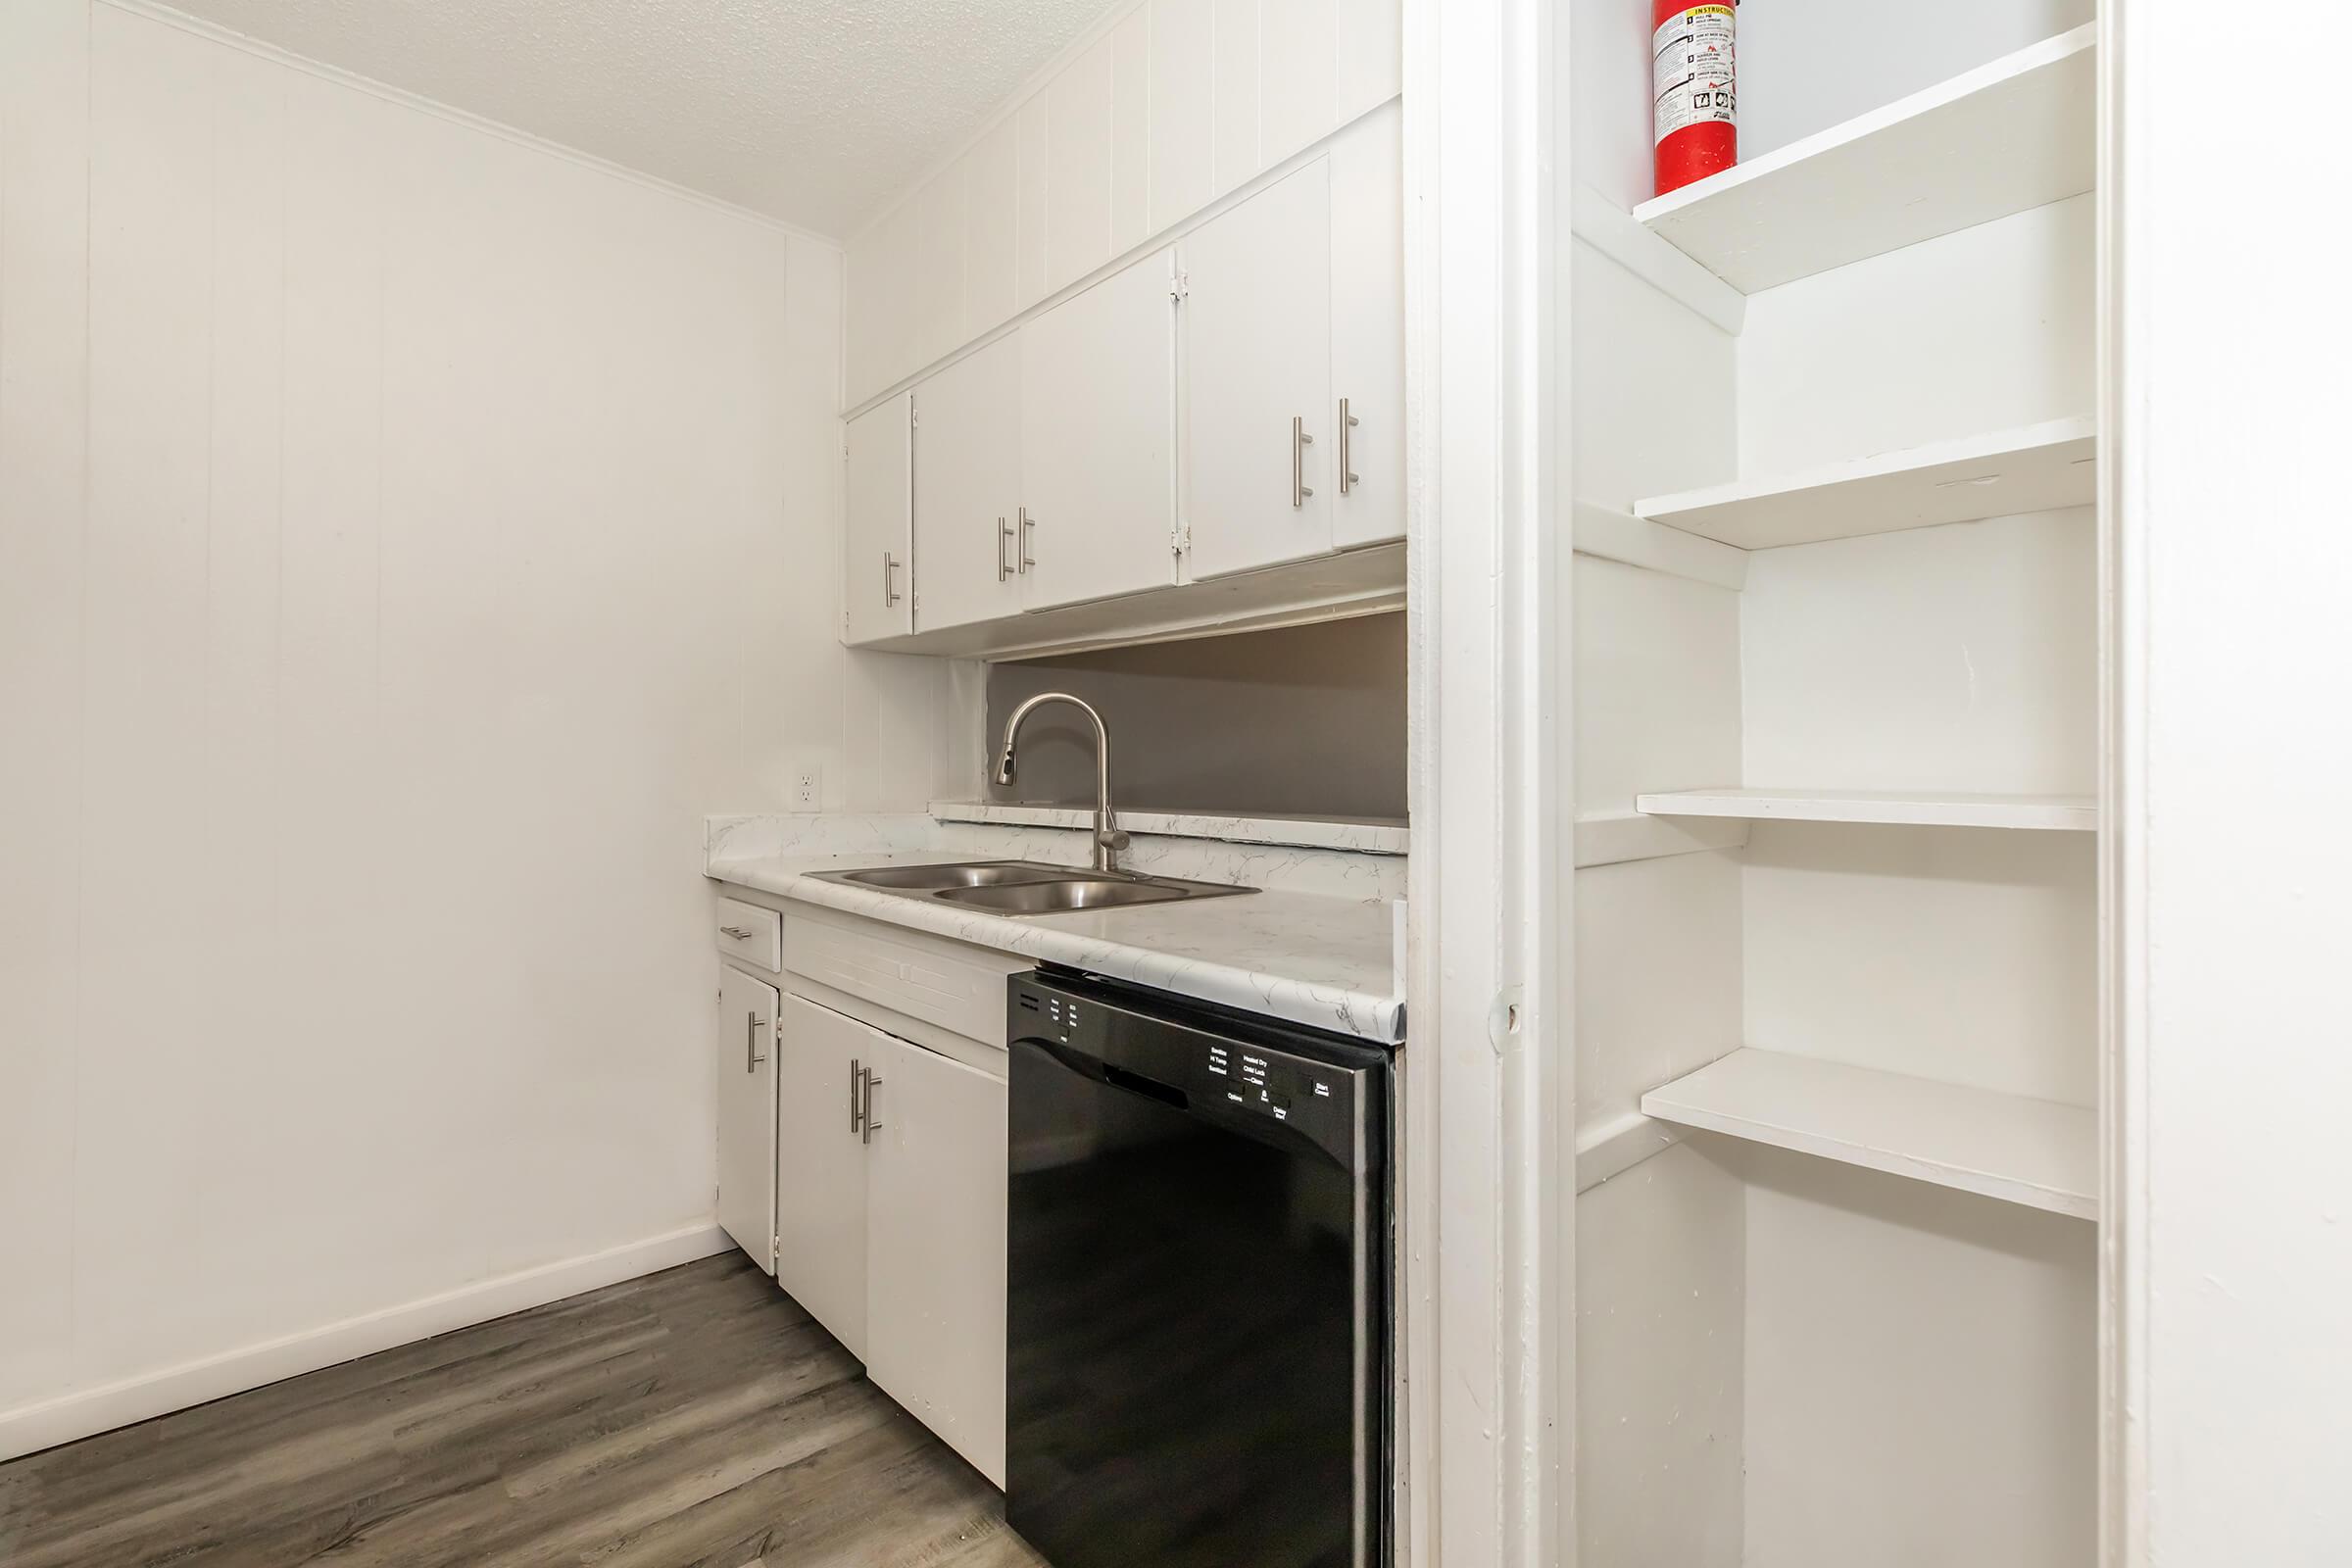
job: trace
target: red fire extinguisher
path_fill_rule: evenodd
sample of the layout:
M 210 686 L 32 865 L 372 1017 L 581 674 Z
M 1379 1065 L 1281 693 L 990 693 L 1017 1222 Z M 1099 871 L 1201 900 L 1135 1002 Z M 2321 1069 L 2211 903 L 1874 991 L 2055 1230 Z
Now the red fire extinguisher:
M 1662 195 L 1732 166 L 1738 161 L 1735 48 L 1736 0 L 1696 5 L 1685 0 L 1652 0 L 1655 175 L 1656 194 Z

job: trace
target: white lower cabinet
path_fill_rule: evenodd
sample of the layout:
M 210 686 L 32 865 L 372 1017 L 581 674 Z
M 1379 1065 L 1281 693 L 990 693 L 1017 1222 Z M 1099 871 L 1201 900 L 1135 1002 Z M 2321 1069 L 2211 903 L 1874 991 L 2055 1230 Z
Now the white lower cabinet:
M 866 1175 L 868 1376 L 1000 1487 L 1004 1479 L 1007 1106 L 1004 1081 L 930 1051 L 885 1037 L 886 1055 L 866 1110 L 874 1126 Z
M 768 1177 L 776 1143 L 776 1038 L 779 994 L 777 988 L 725 963 L 721 965 L 715 1035 L 718 1112 L 718 1216 L 721 1226 L 749 1255 L 772 1272 L 775 1228 L 774 1188 Z
M 1006 1214 L 1006 1090 L 1003 1079 L 796 996 L 786 996 L 777 1053 L 776 1221 L 778 1284 L 866 1364 L 870 1378 L 1001 1488 L 1004 1473 Z
M 890 1039 L 874 1029 L 799 998 L 787 996 L 777 1042 L 777 1116 L 773 1152 L 777 1283 L 861 1360 L 866 1355 L 868 1225 L 865 1149 L 855 1116 L 858 1103 L 857 1074 L 875 1069 Z

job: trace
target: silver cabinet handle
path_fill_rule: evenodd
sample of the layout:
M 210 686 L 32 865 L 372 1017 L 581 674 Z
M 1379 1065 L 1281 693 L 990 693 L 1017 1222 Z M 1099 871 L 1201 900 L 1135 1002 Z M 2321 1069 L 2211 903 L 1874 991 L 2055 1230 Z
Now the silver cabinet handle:
M 754 1072 L 757 1064 L 766 1058 L 758 1050 L 760 1032 L 768 1021 L 753 1012 L 747 1015 L 746 1057 L 746 1074 Z
M 1031 546 L 1036 520 L 1023 506 L 1018 511 L 1018 569 L 1024 575 L 1037 565 L 1031 550 Z
M 872 1118 L 872 1097 L 874 1089 L 884 1081 L 868 1069 L 863 1075 L 864 1112 L 861 1143 L 870 1145 L 873 1134 L 883 1126 Z
M 1338 442 L 1339 493 L 1345 497 L 1359 480 L 1359 476 L 1351 470 L 1351 442 L 1350 431 L 1360 422 L 1350 414 L 1350 400 L 1344 397 L 1339 400 Z
M 720 928 L 722 934 L 734 940 L 740 941 L 749 940 L 754 934 L 750 928 L 733 925 L 727 925 Z
M 1004 516 L 997 518 L 998 533 L 997 550 L 997 576 L 1001 583 L 1009 579 L 1015 572 L 1007 553 L 1006 546 L 1014 539 L 1015 531 Z
M 899 565 L 892 553 L 885 552 L 883 564 L 883 577 L 884 601 L 886 608 L 894 605 L 904 596 L 896 589 L 895 580 Z
M 860 1132 L 863 1122 L 863 1109 L 860 1098 L 860 1089 L 862 1078 L 860 1062 L 854 1057 L 850 1063 L 850 1130 L 854 1133 Z
M 1304 448 L 1312 443 L 1312 437 L 1304 431 L 1302 416 L 1294 416 L 1292 434 L 1293 509 L 1302 509 L 1304 500 L 1312 496 L 1314 492 L 1304 484 Z

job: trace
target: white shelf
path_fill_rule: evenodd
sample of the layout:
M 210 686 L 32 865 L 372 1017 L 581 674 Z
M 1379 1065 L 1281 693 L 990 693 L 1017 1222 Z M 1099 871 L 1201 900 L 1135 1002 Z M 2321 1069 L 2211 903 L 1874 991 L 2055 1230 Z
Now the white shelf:
M 2031 1099 L 1780 1053 L 1743 1048 L 1700 1070 L 1645 1094 L 1641 1108 L 1654 1118 L 2069 1216 L 2097 1218 L 2097 1135 L 2095 1117 L 2087 1107 Z
M 1776 820 L 2089 832 L 2098 827 L 2096 802 L 2088 796 L 1800 790 L 1727 788 L 1639 795 L 1635 803 L 1641 812 L 1655 816 L 1725 817 L 1760 821 Z
M 1737 482 L 1636 502 L 1636 515 L 1742 549 L 1761 550 L 2086 505 L 2096 500 L 2096 426 L 2090 418 L 2052 421 L 1832 464 L 1795 473 Z
M 2095 24 L 2088 24 L 1636 208 L 1634 217 L 1743 293 L 1750 294 L 2090 190 L 2095 186 Z

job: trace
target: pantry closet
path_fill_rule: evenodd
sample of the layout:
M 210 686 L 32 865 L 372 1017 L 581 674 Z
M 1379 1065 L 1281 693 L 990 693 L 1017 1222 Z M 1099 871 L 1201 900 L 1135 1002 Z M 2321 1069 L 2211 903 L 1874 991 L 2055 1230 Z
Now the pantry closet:
M 2089 0 L 1868 8 L 1851 0 L 1757 0 L 1740 10 L 1740 165 L 1664 198 L 1650 198 L 1648 8 L 1626 0 L 1572 0 L 1557 37 L 1562 162 L 1560 524 L 1573 534 L 1574 864 L 1577 1530 L 1581 1568 L 2076 1568 L 2094 1559 L 2098 1462 L 2100 529 L 2094 385 L 2096 45 Z

